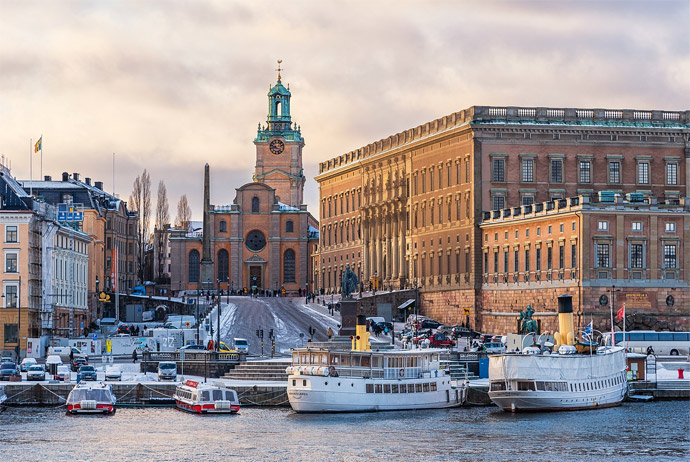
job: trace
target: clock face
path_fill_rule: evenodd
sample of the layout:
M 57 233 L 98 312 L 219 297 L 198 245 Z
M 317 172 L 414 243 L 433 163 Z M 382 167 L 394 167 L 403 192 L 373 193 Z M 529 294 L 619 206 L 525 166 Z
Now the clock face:
M 277 139 L 271 141 L 269 146 L 270 150 L 273 154 L 281 154 L 285 148 L 284 144 L 281 140 Z
M 264 235 L 261 231 L 254 230 L 247 235 L 245 244 L 248 249 L 255 252 L 262 250 L 266 244 L 266 239 Z

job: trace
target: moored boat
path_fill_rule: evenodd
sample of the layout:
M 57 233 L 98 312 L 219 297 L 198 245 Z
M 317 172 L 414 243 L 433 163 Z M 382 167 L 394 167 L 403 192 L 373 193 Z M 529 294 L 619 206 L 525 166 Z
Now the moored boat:
M 620 347 L 603 347 L 595 348 L 593 341 L 591 347 L 585 348 L 573 346 L 574 334 L 572 324 L 572 304 L 569 296 L 560 296 L 559 301 L 559 326 L 560 332 L 556 334 L 557 344 L 553 351 L 549 348 L 527 347 L 520 353 L 507 353 L 489 356 L 489 398 L 502 409 L 509 412 L 536 411 L 579 410 L 620 405 L 625 397 L 627 389 L 625 351 Z
M 111 389 L 110 385 L 102 382 L 90 382 L 92 383 L 81 382 L 74 387 L 68 396 L 66 404 L 68 413 L 75 414 L 92 414 L 96 413 L 111 414 L 115 412 L 116 399 Z
M 297 412 L 353 412 L 448 408 L 460 406 L 466 400 L 467 388 L 466 383 L 452 380 L 447 370 L 441 367 L 441 355 L 448 353 L 445 349 L 391 350 L 370 350 L 364 319 L 358 319 L 357 334 L 353 339 L 353 348 L 349 350 L 322 348 L 302 348 L 293 350 L 291 366 L 286 369 L 288 376 L 287 394 L 291 407 Z
M 174 397 L 178 409 L 190 412 L 202 414 L 212 413 L 213 414 L 227 414 L 236 413 L 240 410 L 240 405 L 236 391 L 225 387 L 221 382 L 216 382 L 212 385 L 196 382 L 188 379 L 184 384 L 177 386 Z

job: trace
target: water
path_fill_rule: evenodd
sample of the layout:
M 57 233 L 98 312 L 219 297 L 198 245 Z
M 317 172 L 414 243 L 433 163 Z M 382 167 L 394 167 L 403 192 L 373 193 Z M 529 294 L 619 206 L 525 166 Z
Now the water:
M 119 408 L 114 416 L 67 416 L 63 408 L 10 408 L 0 415 L 0 461 L 79 461 L 83 460 L 142 461 L 236 460 L 241 461 L 352 461 L 367 460 L 418 461 L 451 461 L 466 460 L 494 462 L 515 460 L 524 461 L 665 461 L 690 459 L 690 402 L 629 403 L 621 407 L 590 411 L 529 414 L 510 414 L 491 407 L 411 412 L 317 415 L 296 414 L 288 409 L 264 408 L 243 408 L 240 415 L 200 416 L 184 413 L 172 408 Z

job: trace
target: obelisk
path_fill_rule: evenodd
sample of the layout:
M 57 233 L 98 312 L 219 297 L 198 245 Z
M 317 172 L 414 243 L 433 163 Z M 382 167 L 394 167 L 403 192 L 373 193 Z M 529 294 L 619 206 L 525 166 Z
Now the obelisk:
M 205 163 L 204 180 L 203 219 L 202 254 L 202 259 L 200 265 L 201 289 L 206 290 L 214 289 L 213 274 L 213 267 L 211 243 L 210 203 L 210 191 L 209 164 Z

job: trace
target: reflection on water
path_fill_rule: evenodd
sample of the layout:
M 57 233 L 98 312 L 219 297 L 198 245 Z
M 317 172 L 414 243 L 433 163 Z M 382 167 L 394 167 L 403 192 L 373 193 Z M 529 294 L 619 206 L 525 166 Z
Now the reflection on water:
M 690 405 L 686 402 L 631 403 L 620 407 L 593 411 L 558 413 L 510 414 L 491 407 L 429 411 L 323 415 L 297 414 L 287 409 L 242 408 L 239 415 L 198 416 L 167 408 L 121 408 L 112 416 L 67 416 L 63 408 L 10 408 L 0 415 L 0 460 L 70 460 L 101 460 L 120 461 L 143 460 L 176 461 L 197 460 L 346 461 L 365 460 L 426 461 L 484 460 L 492 462 L 515 460 L 533 461 L 638 460 L 688 460 L 690 456 Z

